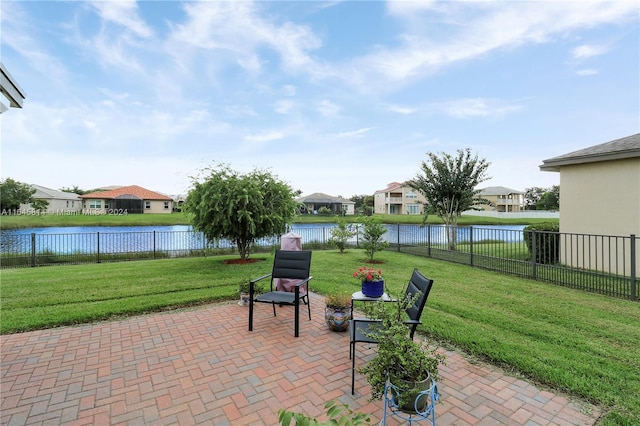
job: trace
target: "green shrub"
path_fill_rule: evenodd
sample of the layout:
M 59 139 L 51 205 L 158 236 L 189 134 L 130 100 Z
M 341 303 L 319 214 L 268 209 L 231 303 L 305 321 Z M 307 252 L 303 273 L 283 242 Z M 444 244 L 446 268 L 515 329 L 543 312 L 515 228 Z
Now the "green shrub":
M 524 228 L 524 240 L 532 257 L 536 263 L 547 264 L 551 264 L 558 263 L 559 259 L 560 242 L 559 227 L 559 223 L 555 223 L 543 222 L 545 223 L 533 224 Z M 535 254 L 533 249 L 534 236 L 535 234 Z

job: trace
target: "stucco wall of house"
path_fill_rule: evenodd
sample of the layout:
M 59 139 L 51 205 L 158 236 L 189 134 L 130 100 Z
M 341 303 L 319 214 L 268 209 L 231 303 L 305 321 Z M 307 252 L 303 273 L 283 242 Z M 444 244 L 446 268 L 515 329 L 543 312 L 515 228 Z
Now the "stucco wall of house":
M 374 194 L 374 212 L 380 214 L 411 214 L 415 215 L 422 214 L 426 200 L 422 193 L 406 185 L 394 189 L 390 191 L 379 191 Z M 390 210 L 390 205 L 395 205 L 397 210 L 395 213 Z M 409 207 L 411 204 L 413 212 Z
M 560 207 L 561 215 L 560 232 L 571 232 L 626 236 L 633 234 L 640 236 L 640 158 L 566 166 L 561 168 L 560 177 Z
M 567 233 L 623 236 L 627 237 L 634 233 L 640 239 L 640 158 L 562 166 L 560 169 L 560 233 Z M 630 248 L 620 240 L 609 247 L 604 246 L 593 259 L 580 258 L 577 265 L 575 260 L 562 258 L 565 251 L 561 246 L 561 261 L 581 267 L 589 263 L 602 265 L 607 270 L 630 273 L 630 263 L 614 265 L 608 264 L 610 258 L 615 258 L 614 251 L 630 253 Z M 640 250 L 636 252 L 636 264 L 640 266 Z M 586 244 L 596 244 L 596 239 Z M 586 253 L 590 252 L 587 246 Z M 612 252 L 610 257 L 608 251 Z
M 143 210 L 145 214 L 149 213 L 153 214 L 172 213 L 172 201 L 152 200 L 143 200 Z M 168 207 L 165 207 L 165 203 L 167 203 Z

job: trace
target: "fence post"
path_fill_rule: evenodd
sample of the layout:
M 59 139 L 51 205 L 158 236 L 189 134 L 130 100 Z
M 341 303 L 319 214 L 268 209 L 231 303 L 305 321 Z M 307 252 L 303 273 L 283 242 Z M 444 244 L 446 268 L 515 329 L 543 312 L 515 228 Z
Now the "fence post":
M 636 300 L 636 266 L 637 268 L 636 261 L 636 235 L 631 233 L 630 238 L 631 270 L 631 300 Z
M 97 232 L 97 263 L 101 263 L 100 256 L 100 232 Z
M 36 244 L 35 233 L 31 233 L 31 266 L 34 267 L 36 266 Z
M 157 258 L 156 257 L 156 232 L 154 229 L 153 234 L 153 259 Z
M 537 240 L 536 231 L 532 230 L 531 238 L 532 244 L 531 243 L 532 267 L 532 278 L 536 280 L 537 274 Z
M 431 225 L 429 224 L 427 224 L 427 253 L 428 257 L 431 257 Z
M 473 243 L 473 226 L 471 226 L 469 227 L 470 233 L 470 266 L 474 266 L 474 262 Z
M 402 225 L 398 224 L 397 225 L 397 251 L 400 252 L 400 226 Z

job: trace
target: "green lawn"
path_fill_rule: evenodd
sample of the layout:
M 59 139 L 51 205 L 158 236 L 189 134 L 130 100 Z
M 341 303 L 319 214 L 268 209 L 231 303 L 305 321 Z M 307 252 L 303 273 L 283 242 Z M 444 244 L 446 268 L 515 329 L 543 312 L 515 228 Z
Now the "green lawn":
M 640 425 L 640 304 L 495 273 L 466 266 L 388 251 L 376 254 L 391 292 L 399 292 L 415 266 L 435 281 L 423 318 L 425 322 L 421 330 L 446 345 L 450 345 L 546 385 L 601 405 L 607 411 L 600 423 L 604 425 Z M 226 265 L 221 262 L 228 257 L 188 258 L 2 270 L 1 291 L 1 330 L 2 334 L 59 325 L 79 323 L 219 300 L 236 298 L 237 283 L 270 271 L 272 255 L 254 255 L 263 261 L 246 265 Z M 314 251 L 312 265 L 312 290 L 322 293 L 337 290 L 352 292 L 360 288 L 350 274 L 361 264 L 365 254 L 357 249 L 343 254 L 333 251 Z
M 0 229 L 15 229 L 37 227 L 95 226 L 150 226 L 173 225 L 190 225 L 189 216 L 180 212 L 170 214 L 141 214 L 119 215 L 36 215 L 2 216 L 0 220 Z M 474 216 L 462 216 L 459 221 L 459 225 L 506 225 L 529 224 L 543 222 L 557 222 L 559 219 L 502 219 Z M 422 216 L 416 215 L 375 215 L 385 223 L 393 224 L 397 223 L 410 224 L 422 224 Z M 304 215 L 295 217 L 294 223 L 331 223 L 337 220 L 337 216 Z M 442 224 L 441 220 L 435 216 L 429 216 L 428 224 Z M 355 222 L 359 220 L 357 216 L 346 216 L 346 221 Z

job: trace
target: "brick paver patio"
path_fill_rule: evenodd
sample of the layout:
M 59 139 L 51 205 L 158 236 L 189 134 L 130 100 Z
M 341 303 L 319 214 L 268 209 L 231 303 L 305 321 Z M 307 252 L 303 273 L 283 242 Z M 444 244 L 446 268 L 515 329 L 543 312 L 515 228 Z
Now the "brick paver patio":
M 287 408 L 324 419 L 324 402 L 334 399 L 346 403 L 354 410 L 370 413 L 375 423 L 381 418 L 382 401 L 368 401 L 369 389 L 364 376 L 356 376 L 356 395 L 350 395 L 350 361 L 348 357 L 348 334 L 328 331 L 324 322 L 323 297 L 312 293 L 312 322 L 302 315 L 300 338 L 293 338 L 292 307 L 283 307 L 275 319 L 269 305 L 256 305 L 254 331 L 247 332 L 248 309 L 234 304 L 223 304 L 135 317 L 114 321 L 1 336 L 1 421 L 3 425 L 59 424 L 126 425 L 206 424 L 211 425 L 277 425 L 277 409 Z M 470 362 L 457 352 L 442 350 L 447 356 L 447 365 L 441 367 L 440 398 L 436 411 L 438 425 L 477 425 L 504 424 L 531 425 L 592 425 L 600 412 L 598 408 L 534 386 L 526 381 L 510 376 L 491 366 Z M 357 365 L 374 351 L 359 345 Z M 423 320 L 430 320 L 428 305 Z

